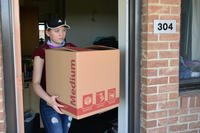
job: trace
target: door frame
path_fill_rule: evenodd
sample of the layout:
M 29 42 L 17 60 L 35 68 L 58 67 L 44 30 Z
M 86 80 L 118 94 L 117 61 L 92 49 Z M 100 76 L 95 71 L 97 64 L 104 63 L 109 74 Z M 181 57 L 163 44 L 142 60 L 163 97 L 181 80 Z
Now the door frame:
M 23 107 L 22 86 L 22 80 L 21 61 L 21 57 L 20 30 L 19 9 L 19 1 L 17 0 L 1 0 L 0 6 L 1 14 L 1 18 L 2 46 L 3 68 L 3 84 L 5 105 L 6 123 L 6 132 L 11 132 L 24 133 L 24 124 Z
M 140 133 L 140 90 L 141 86 L 140 81 L 140 48 L 140 38 L 141 30 L 140 32 L 141 0 L 118 0 L 118 29 L 120 56 L 121 59 L 120 64 L 120 103 L 118 116 L 119 132 L 128 133 Z M 22 86 L 21 61 L 21 54 L 20 47 L 21 49 L 20 38 L 19 1 L 17 0 L 1 0 L 1 10 L 2 32 L 2 48 L 3 52 L 4 80 L 5 102 L 6 110 L 6 118 L 7 132 L 11 132 L 24 133 L 23 107 Z
M 140 70 L 141 66 L 140 67 L 141 56 L 140 58 L 141 52 L 140 53 L 141 47 L 141 40 L 140 36 L 141 34 L 141 28 L 140 30 L 141 24 L 141 0 L 118 0 L 118 6 L 119 11 L 118 16 L 119 14 L 118 21 L 119 22 L 118 27 L 119 31 L 118 32 L 119 39 L 120 59 L 120 103 L 118 117 L 119 117 L 118 121 L 119 127 L 119 133 L 139 133 L 140 131 L 140 115 L 141 105 L 140 101 L 141 83 L 141 74 Z

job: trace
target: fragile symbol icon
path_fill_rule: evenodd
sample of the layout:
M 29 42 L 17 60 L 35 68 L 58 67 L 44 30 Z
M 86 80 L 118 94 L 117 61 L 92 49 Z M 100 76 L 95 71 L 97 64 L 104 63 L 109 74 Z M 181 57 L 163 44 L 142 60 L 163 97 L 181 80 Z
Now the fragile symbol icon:
M 105 101 L 105 91 L 100 91 L 102 92 L 97 92 L 96 95 L 96 102 L 97 104 L 101 103 Z

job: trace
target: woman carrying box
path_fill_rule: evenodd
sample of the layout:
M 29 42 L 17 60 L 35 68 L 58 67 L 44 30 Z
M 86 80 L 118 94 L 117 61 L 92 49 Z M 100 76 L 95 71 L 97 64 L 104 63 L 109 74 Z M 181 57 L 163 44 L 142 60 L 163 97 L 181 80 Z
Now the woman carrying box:
M 59 18 L 60 17 L 53 16 L 48 20 L 46 24 L 46 28 L 45 32 L 48 38 L 46 43 L 43 46 L 36 49 L 33 54 L 33 75 L 32 79 L 33 89 L 36 94 L 40 97 L 40 112 L 44 127 L 46 132 L 49 133 L 68 133 L 68 131 L 70 127 L 72 118 L 62 113 L 62 112 L 59 107 L 63 107 L 62 105 L 58 103 L 56 99 L 57 99 L 58 96 L 50 95 L 46 92 L 46 87 L 45 66 L 45 49 L 49 49 L 58 48 L 65 46 L 75 46 L 71 44 L 66 44 L 65 39 L 67 33 L 67 29 L 70 29 L 70 26 L 65 23 L 63 19 Z

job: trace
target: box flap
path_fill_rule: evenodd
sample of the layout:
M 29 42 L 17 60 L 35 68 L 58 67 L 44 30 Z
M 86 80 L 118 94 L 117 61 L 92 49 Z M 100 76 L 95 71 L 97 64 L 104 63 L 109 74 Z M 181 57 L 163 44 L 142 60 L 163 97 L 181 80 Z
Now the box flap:
M 116 48 L 106 46 L 98 45 L 91 45 L 93 46 L 85 47 L 75 47 L 67 46 L 60 48 L 56 48 L 53 50 L 60 50 L 67 51 L 76 52 L 79 51 L 77 52 L 84 51 L 89 51 L 104 50 L 116 50 Z M 48 48 L 47 50 L 49 50 Z
M 65 46 L 67 47 L 63 47 L 63 49 L 71 51 L 91 51 L 91 49 L 80 47 L 71 47 Z

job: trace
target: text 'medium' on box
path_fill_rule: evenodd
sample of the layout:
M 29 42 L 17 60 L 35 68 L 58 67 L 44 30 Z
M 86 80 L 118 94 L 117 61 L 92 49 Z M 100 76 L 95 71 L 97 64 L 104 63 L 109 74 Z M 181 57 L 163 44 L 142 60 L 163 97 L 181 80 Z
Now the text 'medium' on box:
M 46 62 L 45 66 L 46 70 L 46 83 L 47 91 L 50 95 L 54 95 L 58 96 L 58 102 L 65 106 L 61 109 L 64 113 L 77 119 L 81 119 L 95 114 L 104 112 L 112 109 L 118 107 L 119 103 L 119 88 L 120 54 L 119 49 L 112 48 L 103 46 L 94 46 L 86 48 L 80 48 L 76 47 L 56 49 L 49 49 L 45 50 Z

